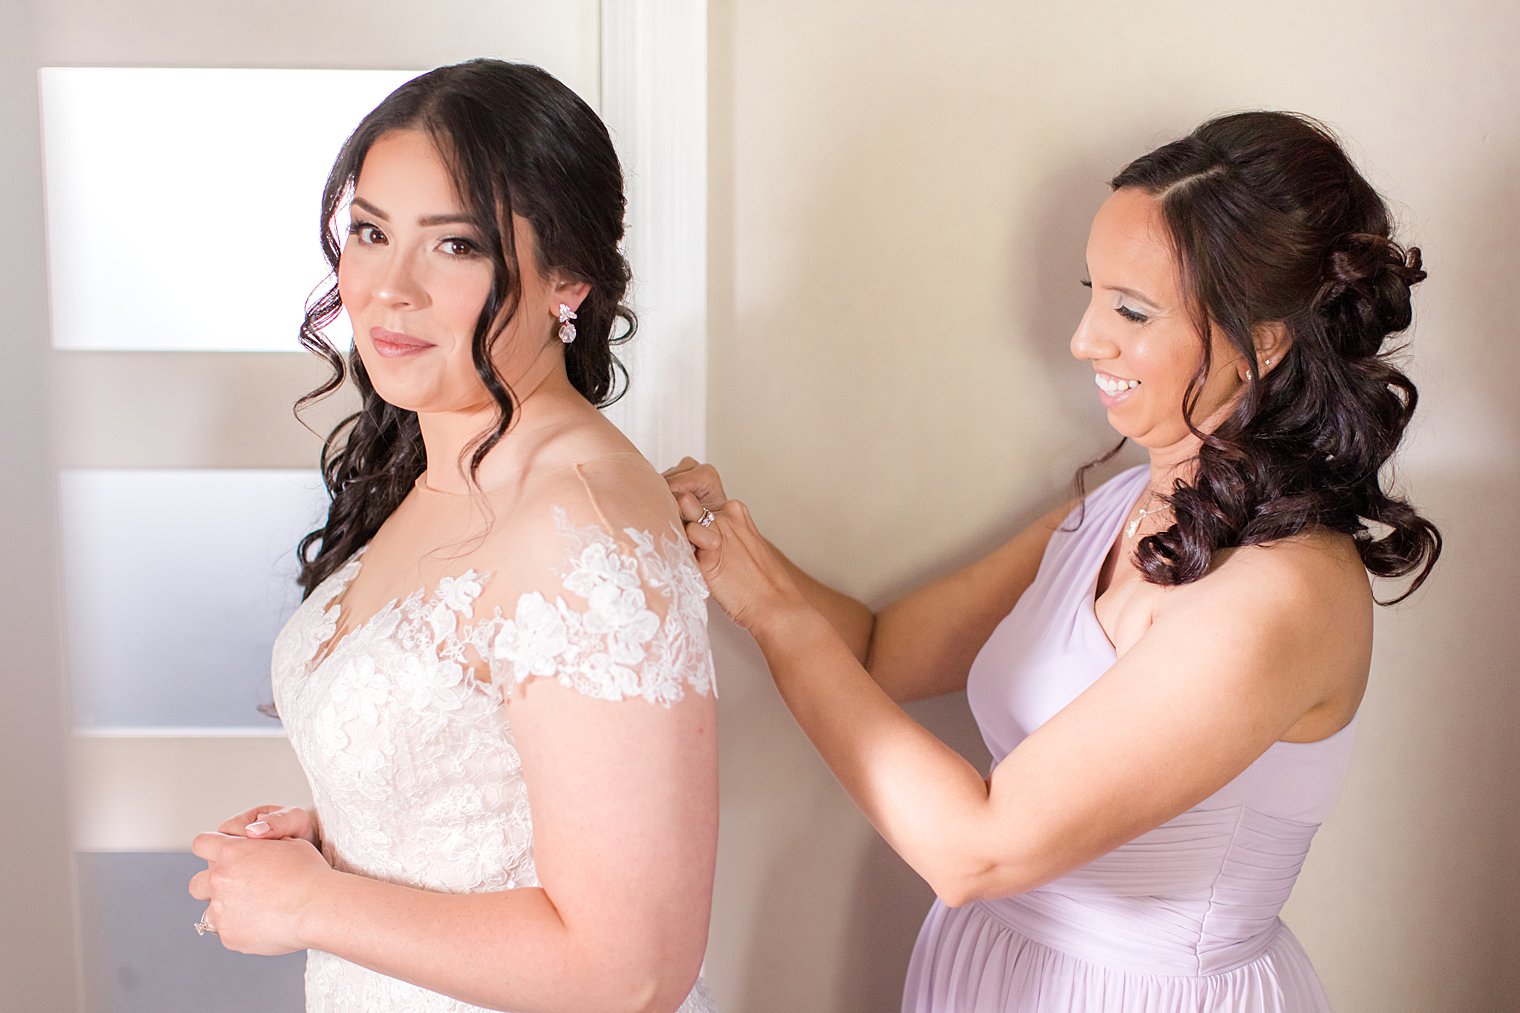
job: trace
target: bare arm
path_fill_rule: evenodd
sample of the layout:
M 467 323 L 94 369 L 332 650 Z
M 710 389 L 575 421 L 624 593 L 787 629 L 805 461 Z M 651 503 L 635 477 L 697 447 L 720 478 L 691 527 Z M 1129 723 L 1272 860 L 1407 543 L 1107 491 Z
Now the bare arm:
M 756 636 L 785 702 L 836 777 L 887 842 L 950 904 L 1025 891 L 1080 866 L 1187 810 L 1226 784 L 1367 664 L 1371 625 L 1365 578 L 1320 548 L 1294 544 L 1240 551 L 1201 583 L 1169 592 L 1149 631 L 1100 679 L 1005 758 L 989 780 L 895 705 L 765 557 L 743 509 L 726 507 L 715 532 L 691 533 L 710 586 L 732 616 Z M 1367 621 L 1348 632 L 1336 624 L 1359 611 Z
M 991 554 L 899 598 L 878 613 L 865 667 L 893 701 L 905 702 L 964 690 L 972 663 L 998 624 L 1008 615 L 1034 579 L 1050 537 L 1071 509 L 1065 504 L 1036 521 Z
M 767 541 L 769 547 L 800 594 L 827 621 L 859 661 L 894 701 L 905 702 L 963 690 L 972 662 L 998 623 L 1008 614 L 1034 578 L 1050 536 L 1070 511 L 1072 504 L 1065 504 L 1041 518 L 988 556 L 919 588 L 874 613 L 865 604 L 816 580 Z M 719 475 L 713 467 L 687 458 L 664 474 L 687 522 L 699 519 L 702 509 L 720 509 L 727 501 Z

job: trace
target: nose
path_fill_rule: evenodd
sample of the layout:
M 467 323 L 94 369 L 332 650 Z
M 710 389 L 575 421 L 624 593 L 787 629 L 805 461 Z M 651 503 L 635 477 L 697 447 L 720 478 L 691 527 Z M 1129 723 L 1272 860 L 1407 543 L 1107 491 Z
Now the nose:
M 1096 361 L 1114 357 L 1117 353 L 1117 347 L 1102 332 L 1101 328 L 1094 319 L 1095 315 L 1090 306 L 1079 322 L 1070 340 L 1069 348 L 1072 355 L 1079 360 L 1088 361 Z
M 390 308 L 409 309 L 421 308 L 427 304 L 427 290 L 412 259 L 407 252 L 393 248 L 386 257 L 375 280 L 374 295 L 377 302 Z

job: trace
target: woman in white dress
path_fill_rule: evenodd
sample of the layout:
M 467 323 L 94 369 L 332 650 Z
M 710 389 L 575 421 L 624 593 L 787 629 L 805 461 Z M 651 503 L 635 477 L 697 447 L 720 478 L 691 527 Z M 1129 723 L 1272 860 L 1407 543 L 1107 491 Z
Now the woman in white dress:
M 208 862 L 189 890 L 208 905 L 199 926 L 233 950 L 269 955 L 308 949 L 308 1011 L 711 1010 L 699 976 L 709 920 L 717 821 L 712 663 L 706 636 L 705 591 L 661 477 L 597 409 L 616 396 L 615 325 L 629 332 L 621 170 L 604 126 L 579 97 L 540 69 L 495 60 L 435 69 L 398 89 L 361 123 L 340 154 L 323 195 L 323 245 L 337 282 L 309 308 L 302 342 L 328 359 L 336 373 L 312 398 L 353 381 L 364 403 L 327 441 L 322 468 L 333 501 L 327 521 L 301 544 L 303 602 L 275 644 L 274 700 L 312 787 L 313 807 L 255 806 L 195 839 L 193 851 Z M 356 337 L 346 361 L 320 335 L 346 309 Z M 336 233 L 345 207 L 351 220 L 345 240 Z

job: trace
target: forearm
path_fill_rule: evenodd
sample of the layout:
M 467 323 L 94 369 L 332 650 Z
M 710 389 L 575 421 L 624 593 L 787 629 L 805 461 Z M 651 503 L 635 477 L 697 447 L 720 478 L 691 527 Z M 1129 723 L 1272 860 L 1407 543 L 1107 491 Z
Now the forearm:
M 864 663 L 870 649 L 876 617 L 872 610 L 861 602 L 820 582 L 794 563 L 774 545 L 767 542 L 809 604 L 831 625 L 843 642 L 859 662 Z
M 889 845 L 950 904 L 962 902 L 985 870 L 982 843 L 987 839 L 991 817 L 986 780 L 966 760 L 909 717 L 869 675 L 820 616 L 810 611 L 797 611 L 754 633 L 785 703 L 843 787 Z
M 310 948 L 322 950 L 382 973 L 489 1009 L 511 1009 L 518 1013 L 675 1008 L 691 983 L 661 983 L 661 961 L 629 951 L 627 940 L 601 938 L 581 925 L 566 922 L 543 888 L 522 888 L 490 893 L 462 894 L 434 893 L 335 871 L 323 881 L 303 919 L 303 933 Z

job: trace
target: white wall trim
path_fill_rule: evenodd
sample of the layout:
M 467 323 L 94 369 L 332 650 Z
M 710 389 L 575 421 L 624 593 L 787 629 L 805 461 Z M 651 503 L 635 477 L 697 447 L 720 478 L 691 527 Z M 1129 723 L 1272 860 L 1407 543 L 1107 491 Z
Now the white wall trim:
M 668 467 L 683 455 L 705 457 L 707 364 L 707 0 L 603 0 L 601 7 L 601 110 L 624 165 L 629 208 L 626 248 L 635 277 L 632 305 L 640 317 L 640 334 L 619 353 L 630 370 L 633 394 L 611 410 L 612 416 L 658 468 Z

